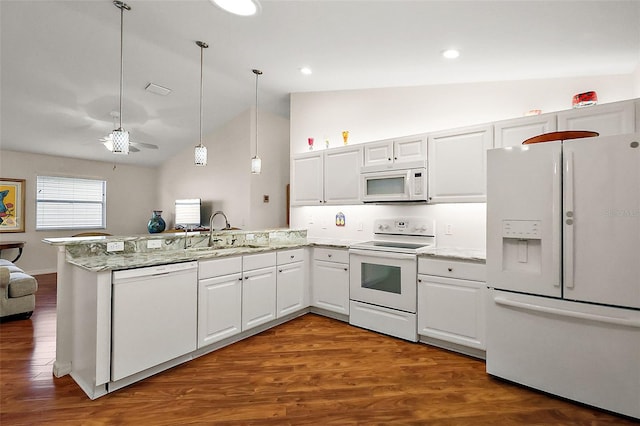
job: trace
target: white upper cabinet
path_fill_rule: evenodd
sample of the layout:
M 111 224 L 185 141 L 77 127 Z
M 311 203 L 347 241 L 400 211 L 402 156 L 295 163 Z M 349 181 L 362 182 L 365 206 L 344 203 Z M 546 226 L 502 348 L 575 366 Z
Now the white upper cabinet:
M 362 146 L 350 146 L 297 155 L 293 159 L 291 205 L 295 206 L 304 205 L 344 204 L 360 204 L 360 169 L 362 165 Z
M 427 158 L 426 139 L 426 135 L 415 135 L 401 138 L 385 140 L 377 142 L 368 143 L 364 145 L 364 163 L 361 171 L 382 171 L 390 169 L 405 169 L 425 167 Z
M 321 205 L 324 201 L 323 175 L 324 161 L 324 157 L 322 152 L 315 152 L 308 154 L 302 154 L 293 158 L 291 194 L 291 205 Z
M 633 100 L 574 109 L 560 112 L 557 113 L 558 126 L 558 130 L 581 130 L 598 132 L 602 136 L 631 133 L 636 131 L 636 109 L 635 104 L 638 102 Z
M 349 147 L 325 151 L 324 156 L 324 200 L 326 204 L 355 204 L 360 203 L 360 170 L 363 161 L 362 146 L 353 146 Z
M 464 128 L 436 133 L 429 136 L 428 147 L 429 201 L 434 203 L 443 202 L 486 202 L 486 151 L 493 147 L 493 125 Z
M 523 141 L 535 136 L 546 133 L 557 131 L 556 114 L 544 114 L 525 117 L 502 121 L 495 123 L 494 126 L 495 137 L 494 142 L 494 147 L 497 148 L 515 146 L 521 145 Z

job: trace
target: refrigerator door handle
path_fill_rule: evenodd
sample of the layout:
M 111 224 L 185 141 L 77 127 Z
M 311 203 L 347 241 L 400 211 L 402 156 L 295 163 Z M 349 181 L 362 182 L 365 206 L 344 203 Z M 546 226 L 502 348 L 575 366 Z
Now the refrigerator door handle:
M 496 304 L 508 307 L 527 310 L 537 312 L 559 316 L 567 317 L 604 323 L 621 326 L 640 328 L 640 320 L 607 316 L 556 308 L 511 300 L 503 297 L 495 297 L 494 300 Z
M 561 180 L 562 174 L 562 166 L 561 155 L 559 152 L 557 159 L 554 160 L 553 165 L 554 184 L 552 186 L 553 208 L 553 218 L 559 218 L 560 222 L 559 227 L 556 219 L 553 222 L 553 226 L 555 230 L 557 226 L 559 232 L 562 228 L 562 220 L 561 216 L 562 204 L 562 199 L 561 190 L 562 184 Z M 552 265 L 555 277 L 553 284 L 556 287 L 560 287 L 562 282 L 562 271 L 560 263 L 561 263 L 562 253 L 560 253 L 562 245 L 561 237 L 561 233 L 554 231 L 552 235 Z
M 574 205 L 573 201 L 574 191 L 573 158 L 573 153 L 570 151 L 564 151 L 564 200 L 563 228 L 564 242 L 563 246 L 564 250 L 564 284 L 565 288 L 574 288 L 574 210 L 573 212 Z

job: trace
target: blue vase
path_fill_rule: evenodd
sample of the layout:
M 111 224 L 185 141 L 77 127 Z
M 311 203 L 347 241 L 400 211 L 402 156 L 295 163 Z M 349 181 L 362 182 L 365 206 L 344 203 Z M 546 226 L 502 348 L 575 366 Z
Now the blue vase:
M 165 230 L 166 224 L 164 220 L 161 216 L 162 211 L 154 210 L 151 218 L 148 223 L 148 229 L 149 233 L 160 233 Z

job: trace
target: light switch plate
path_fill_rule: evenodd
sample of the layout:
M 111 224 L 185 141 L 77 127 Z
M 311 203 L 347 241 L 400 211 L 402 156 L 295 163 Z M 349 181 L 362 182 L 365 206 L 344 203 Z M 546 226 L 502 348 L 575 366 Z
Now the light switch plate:
M 122 241 L 117 241 L 115 242 L 108 242 L 107 245 L 107 252 L 111 252 L 122 251 L 124 250 L 124 242 Z

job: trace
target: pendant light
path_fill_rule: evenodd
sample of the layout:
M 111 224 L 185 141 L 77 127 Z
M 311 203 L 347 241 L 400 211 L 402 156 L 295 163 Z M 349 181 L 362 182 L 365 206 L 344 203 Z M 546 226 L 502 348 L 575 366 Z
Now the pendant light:
M 121 28 L 120 35 L 120 90 L 119 113 L 119 127 L 111 132 L 111 138 L 113 146 L 112 152 L 115 154 L 122 154 L 127 155 L 129 152 L 129 132 L 124 130 L 122 126 L 123 96 L 123 29 L 124 25 L 123 22 L 124 10 L 131 10 L 131 7 L 121 1 L 114 0 L 114 5 L 121 10 L 120 24 Z
M 261 174 L 261 160 L 258 155 L 258 78 L 263 72 L 257 69 L 252 70 L 256 77 L 256 93 L 255 100 L 256 98 L 255 107 L 255 156 L 251 160 L 251 174 Z
M 196 41 L 196 45 L 200 47 L 200 115 L 200 119 L 199 136 L 200 134 L 199 144 L 195 146 L 194 157 L 194 162 L 196 166 L 207 166 L 207 149 L 202 143 L 203 114 L 203 55 L 204 49 L 209 47 L 207 43 L 202 41 Z

